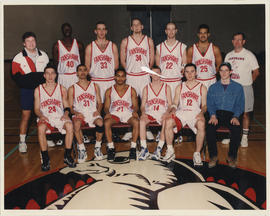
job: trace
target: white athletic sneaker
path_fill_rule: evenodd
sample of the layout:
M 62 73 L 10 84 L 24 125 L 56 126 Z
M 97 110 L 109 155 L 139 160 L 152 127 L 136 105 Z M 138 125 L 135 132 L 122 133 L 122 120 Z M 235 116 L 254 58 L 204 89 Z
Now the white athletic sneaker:
M 146 136 L 147 140 L 151 141 L 154 140 L 154 137 L 151 131 L 146 131 Z
M 149 152 L 147 148 L 144 148 L 142 147 L 140 152 L 139 153 L 138 160 L 146 160 L 149 156 Z
M 82 163 L 86 161 L 87 157 L 87 154 L 86 149 L 79 149 L 78 147 L 78 163 Z
M 59 146 L 63 145 L 63 140 L 61 139 L 59 139 L 56 143 L 57 146 Z
M 174 158 L 175 160 L 175 155 L 174 151 L 169 151 L 167 150 L 166 154 L 161 160 L 165 162 L 170 163 Z
M 27 151 L 27 146 L 25 142 L 19 142 L 19 152 L 24 153 L 28 152 Z
M 158 144 L 160 137 L 160 131 L 158 131 L 158 133 L 156 137 L 156 141 Z
M 100 147 L 95 147 L 94 154 L 95 156 L 94 160 L 103 160 L 104 159 L 104 155 L 102 154 L 101 149 Z
M 127 141 L 129 141 L 132 137 L 132 132 L 126 132 L 123 137 L 122 140 Z
M 160 160 L 161 154 L 161 150 L 163 149 L 158 146 L 152 156 L 151 159 L 156 160 Z
M 241 143 L 241 147 L 248 147 L 248 137 L 246 136 L 242 136 Z
M 90 138 L 89 140 L 88 136 L 84 135 L 83 138 L 83 142 L 86 143 L 90 143 Z
M 230 139 L 223 139 L 221 142 L 222 144 L 227 145 L 230 143 Z
M 52 140 L 47 140 L 47 143 L 48 147 L 54 147 L 55 145 L 54 141 Z
M 200 152 L 194 152 L 193 156 L 193 160 L 194 166 L 202 166 L 203 164 L 201 158 Z

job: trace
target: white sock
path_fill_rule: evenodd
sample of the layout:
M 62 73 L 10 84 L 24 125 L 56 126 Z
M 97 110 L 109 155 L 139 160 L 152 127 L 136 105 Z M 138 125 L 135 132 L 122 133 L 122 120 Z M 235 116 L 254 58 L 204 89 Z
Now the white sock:
M 173 152 L 174 152 L 174 150 L 173 145 L 167 145 L 167 147 L 168 151 Z
M 102 141 L 96 141 L 95 146 L 95 148 L 100 148 L 101 146 Z
M 135 142 L 131 142 L 131 148 L 136 148 L 137 143 Z
M 20 134 L 20 142 L 25 142 L 26 136 L 26 134 Z
M 78 144 L 79 151 L 80 150 L 85 150 L 85 146 L 82 142 L 82 144 Z
M 140 140 L 141 146 L 141 147 L 146 148 L 147 148 L 146 141 L 147 140 Z
M 108 148 L 114 148 L 114 146 L 113 142 L 111 142 L 107 144 Z
M 165 142 L 163 140 L 159 140 L 158 144 L 158 148 L 159 147 L 162 149 Z

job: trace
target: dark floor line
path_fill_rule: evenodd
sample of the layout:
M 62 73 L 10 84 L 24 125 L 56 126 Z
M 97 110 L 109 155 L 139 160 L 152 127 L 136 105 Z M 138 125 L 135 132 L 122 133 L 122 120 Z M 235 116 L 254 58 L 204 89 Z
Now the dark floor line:
M 263 131 L 267 131 L 266 130 L 265 126 L 261 123 L 254 117 L 255 118 L 253 118 L 256 123 L 265 130 Z

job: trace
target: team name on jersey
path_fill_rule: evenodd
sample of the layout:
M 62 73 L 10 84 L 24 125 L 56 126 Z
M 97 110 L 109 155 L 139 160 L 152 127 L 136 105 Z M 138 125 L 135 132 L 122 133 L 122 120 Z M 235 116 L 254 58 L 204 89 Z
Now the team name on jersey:
M 129 108 L 130 104 L 126 101 L 121 100 L 117 100 L 117 101 L 112 102 L 112 104 L 111 108 L 114 108 L 118 106 L 122 106 L 128 108 Z
M 41 108 L 44 108 L 50 105 L 54 105 L 60 107 L 61 109 L 61 101 L 54 99 L 48 99 L 44 101 L 41 103 Z
M 95 100 L 95 96 L 89 93 L 84 93 L 82 94 L 77 97 L 77 101 L 78 103 L 83 100 L 86 99 L 88 99 L 94 102 Z
M 212 66 L 212 60 L 208 59 L 200 59 L 195 62 L 196 66 L 203 64 L 208 64 L 206 65 Z
M 193 92 L 189 91 L 187 92 L 185 92 L 181 94 L 181 98 L 183 99 L 188 98 L 192 98 L 197 101 L 198 101 L 199 96 Z
M 246 59 L 242 57 L 231 57 L 227 60 L 240 60 L 244 61 Z
M 61 60 L 62 62 L 67 60 L 72 59 L 76 61 L 79 61 L 79 56 L 75 54 L 70 54 L 68 53 L 64 55 L 61 57 Z
M 138 53 L 143 54 L 145 56 L 147 56 L 147 50 L 140 47 L 136 47 L 130 50 L 129 51 L 129 55 L 131 56 Z
M 168 61 L 172 61 L 176 63 L 177 64 L 178 64 L 179 58 L 178 58 L 173 55 L 166 55 L 161 58 L 161 63 Z
M 99 62 L 100 61 L 106 61 L 111 64 L 111 62 L 112 58 L 107 55 L 99 55 L 95 57 L 94 58 L 94 62 L 95 64 Z
M 155 104 L 159 104 L 165 106 L 165 100 L 158 98 L 154 98 L 152 99 L 147 101 L 147 105 L 150 106 Z
M 232 79 L 240 79 L 240 77 L 238 73 L 232 73 L 231 78 Z

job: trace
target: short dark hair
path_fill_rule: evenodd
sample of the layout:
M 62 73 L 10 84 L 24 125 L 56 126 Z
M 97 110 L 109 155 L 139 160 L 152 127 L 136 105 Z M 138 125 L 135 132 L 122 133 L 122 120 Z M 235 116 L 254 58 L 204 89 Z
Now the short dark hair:
M 86 67 L 86 65 L 84 64 L 79 64 L 76 68 L 76 72 L 78 72 L 78 69 L 83 66 Z
M 34 37 L 36 40 L 36 36 L 35 33 L 31 32 L 25 32 L 22 36 L 22 41 L 25 42 L 25 38 L 26 39 L 30 37 Z
M 229 62 L 225 62 L 221 63 L 221 65 L 219 66 L 219 70 L 220 70 L 222 66 L 227 66 L 230 71 L 232 70 L 231 65 Z
M 139 24 L 143 24 L 141 19 L 137 17 L 135 17 L 131 19 L 131 25 L 132 25 L 134 20 L 137 20 L 141 23 Z
M 55 73 L 58 74 L 56 67 L 52 64 L 48 63 L 44 69 L 44 73 L 47 69 L 51 68 L 54 69 Z
M 234 33 L 232 38 L 233 40 L 235 36 L 238 35 L 242 35 L 243 40 L 247 39 L 246 38 L 245 34 L 242 32 L 238 32 Z
M 119 71 L 123 71 L 126 77 L 126 70 L 123 68 L 119 68 L 115 70 L 115 75 L 114 73 L 115 77 Z
M 202 29 L 207 29 L 208 34 L 210 31 L 210 29 L 208 25 L 206 24 L 201 24 L 197 27 L 199 28 L 197 30 L 199 34 L 201 28 Z
M 97 29 L 97 25 L 101 24 L 105 25 L 105 29 L 107 30 L 107 26 L 105 22 L 103 21 L 98 21 L 97 23 L 96 21 L 96 25 L 95 29 Z
M 188 67 L 194 67 L 196 71 L 197 69 L 196 65 L 192 63 L 189 63 L 184 66 L 184 70 Z

